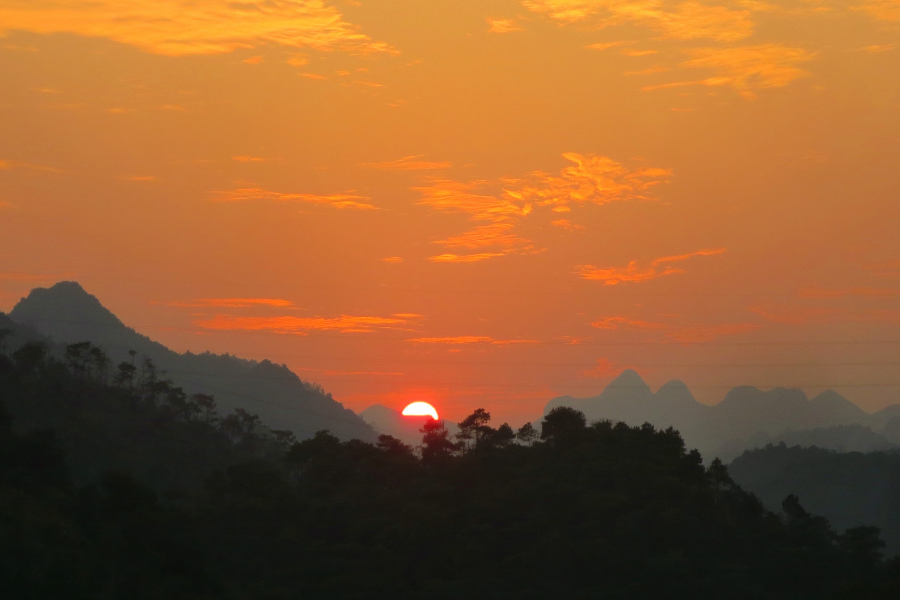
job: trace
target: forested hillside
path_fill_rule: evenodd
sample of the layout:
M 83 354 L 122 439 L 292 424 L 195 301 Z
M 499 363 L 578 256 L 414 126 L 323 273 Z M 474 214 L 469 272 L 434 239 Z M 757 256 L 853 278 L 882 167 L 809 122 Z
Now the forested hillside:
M 86 293 L 77 282 L 61 282 L 49 288 L 36 288 L 13 308 L 8 317 L 14 322 L 53 340 L 58 346 L 89 341 L 102 348 L 114 367 L 123 361 L 132 362 L 141 369 L 145 359 L 151 360 L 157 369 L 189 394 L 215 395 L 220 406 L 227 412 L 241 407 L 259 415 L 264 424 L 275 429 L 291 430 L 299 439 L 313 436 L 317 430 L 328 429 L 343 440 L 356 438 L 375 442 L 377 434 L 352 411 L 345 408 L 318 385 L 302 380 L 285 366 L 263 361 L 244 360 L 232 355 L 177 353 L 126 326 L 95 297 Z M 8 341 L 12 348 L 29 340 L 12 335 Z
M 789 446 L 781 444 L 746 452 L 731 463 L 728 468 L 737 482 L 755 494 L 770 508 L 777 507 L 786 494 L 798 494 L 810 510 L 826 517 L 837 527 L 843 528 L 866 524 L 880 527 L 890 553 L 900 554 L 900 451 L 862 453 L 856 452 L 842 453 L 814 447 Z
M 172 385 L 122 366 L 110 385 L 100 378 L 101 353 L 93 346 L 68 346 L 66 364 L 47 357 L 41 344 L 29 344 L 0 359 L 0 571 L 6 598 L 218 599 L 259 598 L 605 598 L 888 599 L 900 592 L 900 563 L 881 560 L 878 531 L 867 526 L 840 532 L 806 511 L 794 495 L 783 500 L 779 513 L 768 512 L 758 500 L 734 484 L 720 461 L 704 467 L 697 451 L 687 451 L 677 431 L 602 422 L 588 426 L 582 413 L 563 407 L 548 413 L 539 436 L 528 424 L 515 433 L 509 426 L 490 427 L 490 414 L 480 409 L 460 423 L 460 434 L 452 440 L 442 422 L 428 421 L 419 450 L 383 435 L 376 445 L 357 440 L 344 442 L 324 431 L 296 444 L 288 435 L 261 428 L 250 413 L 217 414 L 211 397 L 188 396 Z

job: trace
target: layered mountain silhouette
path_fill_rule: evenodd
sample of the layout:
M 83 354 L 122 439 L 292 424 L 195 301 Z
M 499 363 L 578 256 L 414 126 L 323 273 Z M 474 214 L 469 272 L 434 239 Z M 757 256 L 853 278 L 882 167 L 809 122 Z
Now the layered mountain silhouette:
M 367 408 L 359 413 L 360 417 L 376 431 L 381 434 L 390 435 L 410 445 L 417 446 L 422 442 L 423 434 L 421 430 L 425 422 L 431 418 L 427 416 L 404 416 L 401 412 L 382 405 L 377 404 Z M 450 434 L 454 435 L 460 431 L 456 423 L 445 420 L 445 425 Z
M 625 370 L 597 396 L 582 399 L 565 396 L 554 398 L 545 406 L 544 415 L 557 406 L 567 406 L 583 411 L 589 420 L 623 421 L 631 425 L 638 425 L 648 422 L 659 428 L 672 427 L 680 431 L 689 447 L 697 448 L 706 456 L 718 456 L 728 461 L 747 449 L 781 441 L 790 441 L 839 450 L 878 450 L 894 447 L 894 428 L 900 433 L 900 405 L 893 405 L 871 415 L 830 389 L 810 399 L 800 389 L 776 388 L 766 391 L 750 386 L 732 388 L 718 405 L 711 406 L 698 403 L 685 384 L 676 380 L 666 383 L 654 393 L 634 370 Z
M 345 408 L 319 386 L 302 380 L 285 366 L 267 361 L 244 360 L 230 355 L 177 353 L 126 326 L 94 296 L 89 294 L 77 282 L 61 282 L 49 288 L 37 288 L 19 302 L 8 315 L 0 319 L 0 330 L 5 318 L 16 331 L 8 338 L 7 345 L 18 345 L 42 334 L 59 345 L 88 341 L 103 347 L 115 364 L 133 360 L 128 351 L 135 350 L 138 363 L 148 357 L 165 375 L 189 394 L 198 393 L 213 395 L 222 413 L 242 408 L 259 416 L 263 424 L 273 429 L 291 430 L 300 439 L 312 437 L 318 430 L 327 430 L 342 439 L 359 439 L 372 442 L 378 437 L 373 429 L 351 410 Z

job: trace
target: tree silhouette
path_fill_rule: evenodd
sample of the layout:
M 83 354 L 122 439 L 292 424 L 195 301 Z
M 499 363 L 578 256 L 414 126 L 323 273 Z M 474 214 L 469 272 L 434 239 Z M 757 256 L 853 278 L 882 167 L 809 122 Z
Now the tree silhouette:
M 427 419 L 420 430 L 423 434 L 422 453 L 422 459 L 425 464 L 432 464 L 441 461 L 450 457 L 452 453 L 459 449 L 459 446 L 450 440 L 450 435 L 443 420 Z

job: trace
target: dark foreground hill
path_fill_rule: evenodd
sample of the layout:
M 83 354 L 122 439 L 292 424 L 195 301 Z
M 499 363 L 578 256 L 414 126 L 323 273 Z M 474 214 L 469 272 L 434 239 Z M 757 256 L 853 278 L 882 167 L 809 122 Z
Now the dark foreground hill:
M 206 413 L 202 397 L 184 397 L 172 389 L 102 384 L 88 371 L 70 368 L 40 355 L 40 346 L 25 346 L 9 358 L 0 355 L 0 400 L 31 420 L 49 423 L 51 431 L 32 431 L 0 409 L 0 574 L 4 599 L 136 599 L 455 598 L 768 599 L 889 599 L 900 593 L 900 564 L 882 561 L 877 529 L 863 527 L 837 533 L 824 519 L 809 514 L 792 495 L 775 514 L 734 483 L 718 460 L 705 467 L 697 451 L 687 452 L 678 432 L 603 423 L 587 426 L 583 414 L 562 407 L 546 415 L 540 441 L 524 426 L 516 440 L 510 428 L 488 426 L 486 412 L 473 421 L 465 449 L 451 440 L 442 423 L 429 421 L 419 452 L 386 435 L 376 444 L 343 442 L 325 432 L 299 443 L 257 430 L 237 413 L 231 420 Z M 150 488 L 143 483 L 165 468 L 181 475 Z
M 558 397 L 547 403 L 544 414 L 558 406 L 567 406 L 583 411 L 590 420 L 622 421 L 632 425 L 650 423 L 657 427 L 673 427 L 681 433 L 689 446 L 700 449 L 705 455 L 730 460 L 745 450 L 781 440 L 809 438 L 824 446 L 835 449 L 883 449 L 900 444 L 900 405 L 893 405 L 870 415 L 841 395 L 829 390 L 810 399 L 799 389 L 779 388 L 763 391 L 751 386 L 741 386 L 731 389 L 719 404 L 710 406 L 698 403 L 685 384 L 676 380 L 666 383 L 654 393 L 634 370 L 626 370 L 597 396 L 589 398 Z M 870 430 L 836 429 L 856 425 Z M 820 430 L 815 433 L 802 433 L 810 430 Z
M 796 494 L 804 499 L 804 505 L 812 511 L 828 518 L 836 527 L 843 528 L 866 524 L 878 526 L 881 530 L 889 552 L 895 554 L 900 553 L 900 452 L 842 453 L 814 447 L 789 446 L 782 444 L 746 452 L 729 464 L 729 470 L 740 485 L 754 493 L 770 508 L 777 507 L 786 494 Z
M 352 411 L 345 408 L 317 385 L 303 381 L 285 366 L 266 361 L 243 360 L 229 355 L 177 353 L 126 326 L 95 297 L 87 293 L 76 282 L 61 282 L 49 288 L 37 288 L 19 302 L 8 315 L 12 321 L 50 338 L 59 345 L 88 341 L 102 347 L 115 366 L 123 361 L 134 362 L 139 368 L 146 358 L 150 358 L 158 369 L 189 394 L 200 393 L 216 396 L 220 408 L 227 412 L 239 407 L 259 416 L 264 424 L 275 429 L 291 430 L 300 440 L 312 436 L 316 431 L 327 429 L 342 439 L 359 439 L 374 441 L 378 435 Z M 27 340 L 11 336 L 8 344 L 19 345 Z M 128 351 L 136 351 L 135 358 Z

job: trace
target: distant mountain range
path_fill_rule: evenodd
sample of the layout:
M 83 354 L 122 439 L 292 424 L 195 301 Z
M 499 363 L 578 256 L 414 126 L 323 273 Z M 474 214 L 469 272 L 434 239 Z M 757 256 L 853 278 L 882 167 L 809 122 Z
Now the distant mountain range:
M 676 380 L 666 383 L 654 393 L 634 370 L 626 370 L 595 397 L 581 399 L 565 396 L 555 398 L 546 405 L 544 415 L 557 406 L 568 406 L 582 411 L 591 420 L 623 421 L 631 425 L 638 425 L 648 422 L 660 428 L 673 427 L 680 431 L 689 447 L 698 448 L 705 457 L 718 456 L 727 462 L 747 449 L 785 441 L 844 451 L 856 450 L 865 451 L 893 448 L 900 442 L 900 404 L 895 404 L 873 414 L 867 413 L 849 400 L 834 391 L 826 391 L 810 399 L 799 389 L 777 388 L 765 391 L 747 385 L 731 389 L 719 404 L 711 406 L 698 403 L 684 383 Z
M 356 438 L 373 442 L 378 438 L 374 430 L 352 411 L 343 407 L 319 386 L 303 381 L 285 366 L 267 361 L 244 360 L 230 355 L 177 353 L 126 326 L 96 298 L 74 282 L 61 282 L 49 288 L 37 288 L 19 302 L 7 316 L 0 314 L 0 327 L 15 330 L 4 342 L 8 349 L 42 337 L 58 345 L 89 341 L 104 348 L 115 365 L 132 359 L 127 352 L 134 349 L 138 362 L 149 357 L 165 375 L 189 394 L 198 393 L 213 395 L 222 414 L 240 407 L 259 416 L 263 424 L 273 429 L 291 429 L 299 440 L 311 437 L 319 430 L 327 430 L 344 440 Z

